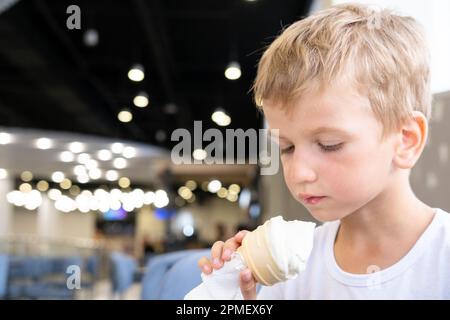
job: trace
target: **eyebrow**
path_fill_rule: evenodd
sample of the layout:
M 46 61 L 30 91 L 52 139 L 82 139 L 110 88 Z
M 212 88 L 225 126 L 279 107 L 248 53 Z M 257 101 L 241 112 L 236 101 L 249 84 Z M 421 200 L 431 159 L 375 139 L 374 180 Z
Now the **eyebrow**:
M 340 128 L 334 127 L 325 126 L 322 126 L 320 127 L 304 131 L 309 135 L 313 135 L 326 132 L 342 134 L 350 137 L 352 134 L 348 131 Z M 280 139 L 288 140 L 288 139 L 280 135 L 280 136 L 277 137 Z
M 316 128 L 312 130 L 308 130 L 307 133 L 309 133 L 311 135 L 320 133 L 325 132 L 331 132 L 340 133 L 348 135 L 351 135 L 351 133 L 346 130 L 339 128 L 335 127 L 321 126 L 323 127 Z

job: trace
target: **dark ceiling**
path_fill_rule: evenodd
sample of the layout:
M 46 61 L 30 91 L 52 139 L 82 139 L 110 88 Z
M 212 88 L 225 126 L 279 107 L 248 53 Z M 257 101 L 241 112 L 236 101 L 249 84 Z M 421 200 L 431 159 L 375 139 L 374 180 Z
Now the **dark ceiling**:
M 256 71 L 256 65 L 264 47 L 272 41 L 282 28 L 307 14 L 311 0 L 262 0 L 256 1 L 234 0 L 225 1 L 207 0 L 196 1 L 154 0 L 106 1 L 22 0 L 0 14 L 0 126 L 28 127 L 86 133 L 109 137 L 134 140 L 167 147 L 171 147 L 170 134 L 175 128 L 193 128 L 193 120 L 202 120 L 204 129 L 217 126 L 211 120 L 211 114 L 220 105 L 231 115 L 232 123 L 228 128 L 260 128 L 261 119 L 253 104 L 249 90 Z M 67 6 L 77 4 L 81 10 L 81 30 L 69 30 L 66 26 Z M 235 57 L 241 65 L 242 77 L 234 82 L 224 78 L 224 68 Z M 141 82 L 131 82 L 126 73 L 134 63 L 141 63 L 145 69 L 145 79 Z M 88 28 L 95 28 L 99 34 L 99 44 L 93 47 L 85 46 L 82 35 Z M 149 94 L 150 104 L 146 109 L 133 106 L 133 97 L 142 89 Z M 132 123 L 122 123 L 117 120 L 117 113 L 123 108 L 129 108 L 135 114 Z M 164 132 L 167 137 L 165 141 L 155 139 L 158 131 Z M 167 105 L 174 105 L 176 112 L 169 112 Z

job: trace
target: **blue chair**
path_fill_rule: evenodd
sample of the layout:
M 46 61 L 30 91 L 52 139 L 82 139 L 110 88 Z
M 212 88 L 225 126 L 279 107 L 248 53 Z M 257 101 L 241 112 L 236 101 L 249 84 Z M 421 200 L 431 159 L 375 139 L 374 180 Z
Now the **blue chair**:
M 34 283 L 39 277 L 43 275 L 49 267 L 49 265 L 42 262 L 38 257 L 22 256 L 10 256 L 9 261 L 9 273 L 8 278 L 7 299 L 16 299 L 27 298 L 27 294 L 25 291 L 25 289 Z
M 9 263 L 9 257 L 6 255 L 0 255 L 0 299 L 2 299 L 6 296 L 7 290 L 8 275 Z
M 10 260 L 10 277 L 15 279 L 15 278 L 38 279 L 46 274 L 51 273 L 52 266 L 52 262 L 49 258 L 34 256 L 13 256 Z
M 210 255 L 210 249 L 205 249 L 188 255 L 176 262 L 165 275 L 162 280 L 162 284 L 158 293 L 158 299 L 165 300 L 182 300 L 187 293 L 202 282 L 201 275 L 201 271 L 198 266 L 198 260 L 203 257 Z
M 110 257 L 111 261 L 112 269 L 111 271 L 113 291 L 118 294 L 122 294 L 133 284 L 135 275 L 138 269 L 137 263 L 134 258 L 125 254 L 118 252 L 113 252 Z
M 87 289 L 93 289 L 95 282 L 98 280 L 100 272 L 100 257 L 95 255 L 92 255 L 87 258 L 85 262 L 85 273 L 84 271 L 85 276 L 83 277 L 82 278 L 82 288 Z
M 75 290 L 70 290 L 72 289 L 67 288 L 66 283 L 63 284 L 59 282 L 52 283 L 48 283 L 44 281 L 39 281 L 26 286 L 23 288 L 25 297 L 31 299 L 49 299 L 66 300 L 70 300 L 75 298 Z
M 59 257 L 47 258 L 49 262 L 50 266 L 50 272 L 48 273 L 62 275 L 66 276 L 66 273 L 69 266 L 73 265 L 77 266 L 81 269 L 83 269 L 83 260 L 81 257 L 77 256 L 72 256 L 68 257 Z
M 198 252 L 202 251 L 205 256 L 204 250 L 197 249 L 195 250 L 185 250 L 162 254 L 155 256 L 148 261 L 142 283 L 141 299 L 146 300 L 154 300 L 159 299 L 160 288 L 162 284 L 163 278 L 166 272 L 178 261 L 183 258 Z
M 86 265 L 86 271 L 90 274 L 91 274 L 93 278 L 97 278 L 99 276 L 100 268 L 100 257 L 96 255 L 92 255 L 87 258 Z
M 66 272 L 69 265 L 77 265 L 81 268 L 82 258 L 77 256 L 67 257 L 32 256 L 28 257 L 18 256 L 11 259 L 10 271 L 11 269 L 8 293 L 8 298 L 13 299 L 25 298 L 34 299 L 73 299 L 76 291 L 72 290 L 67 287 L 67 276 Z

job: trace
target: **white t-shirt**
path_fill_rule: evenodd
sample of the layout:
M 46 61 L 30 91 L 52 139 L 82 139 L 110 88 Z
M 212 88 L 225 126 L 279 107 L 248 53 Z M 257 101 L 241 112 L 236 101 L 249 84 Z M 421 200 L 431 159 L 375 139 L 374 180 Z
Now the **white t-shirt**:
M 410 251 L 399 261 L 390 267 L 380 271 L 374 267 L 369 269 L 367 274 L 353 274 L 345 272 L 338 266 L 335 260 L 333 248 L 336 235 L 340 221 L 328 222 L 317 228 L 314 237 L 314 247 L 307 264 L 306 268 L 297 278 L 268 287 L 262 287 L 258 294 L 258 299 L 284 299 L 288 300 L 301 299 L 450 299 L 450 214 L 438 208 L 434 208 L 436 213 L 432 221 Z

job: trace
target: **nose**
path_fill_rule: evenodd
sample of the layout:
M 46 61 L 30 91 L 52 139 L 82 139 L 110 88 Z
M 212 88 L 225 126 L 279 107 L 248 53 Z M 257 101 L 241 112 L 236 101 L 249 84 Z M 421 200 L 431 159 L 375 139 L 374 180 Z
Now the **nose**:
M 288 181 L 297 185 L 300 184 L 310 183 L 316 180 L 317 176 L 314 169 L 313 160 L 310 154 L 307 153 L 296 148 L 293 155 L 289 162 L 285 164 L 287 171 L 287 177 Z

